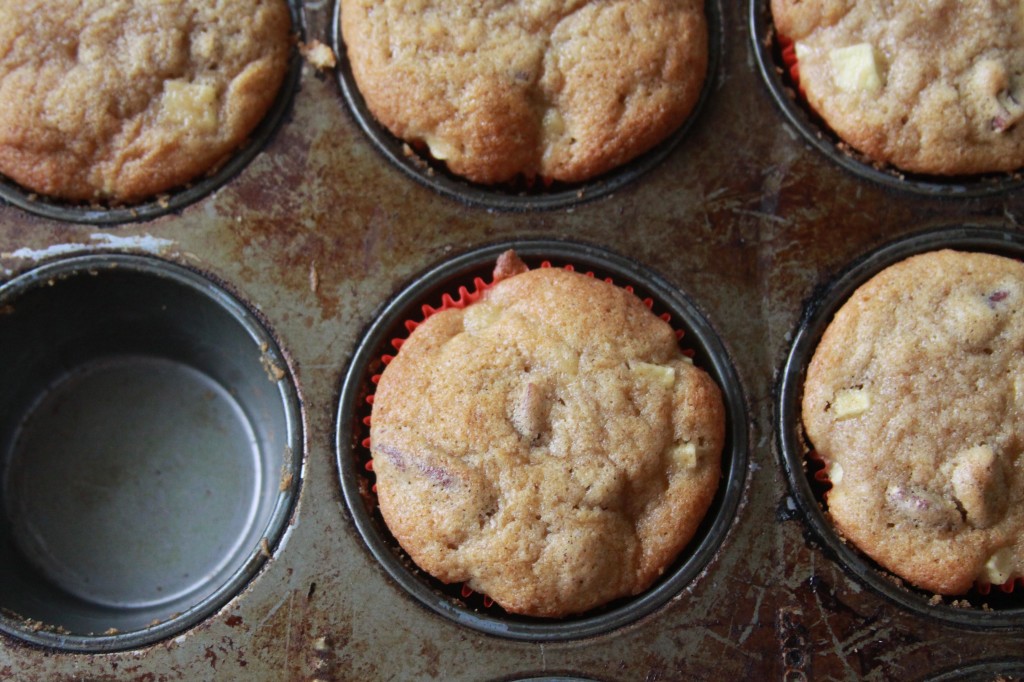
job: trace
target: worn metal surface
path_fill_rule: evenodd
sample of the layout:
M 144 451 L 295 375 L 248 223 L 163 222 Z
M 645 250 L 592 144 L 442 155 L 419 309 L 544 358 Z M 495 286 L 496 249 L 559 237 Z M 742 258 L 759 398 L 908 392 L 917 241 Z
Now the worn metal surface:
M 949 223 L 972 222 L 1016 230 L 1024 215 L 1024 196 L 1017 192 L 956 200 L 903 193 L 863 181 L 806 144 L 779 113 L 757 71 L 745 4 L 723 3 L 723 48 L 714 89 L 689 134 L 663 163 L 605 198 L 554 211 L 505 213 L 464 205 L 426 189 L 383 160 L 349 116 L 334 79 L 304 68 L 292 111 L 275 137 L 241 174 L 209 198 L 156 220 L 102 228 L 40 219 L 12 206 L 0 206 L 0 274 L 4 279 L 66 252 L 150 252 L 211 274 L 264 314 L 290 361 L 304 405 L 306 448 L 301 494 L 288 533 L 260 575 L 219 613 L 181 635 L 146 648 L 107 654 L 68 654 L 0 638 L 0 680 L 166 680 L 227 679 L 271 680 L 510 679 L 554 675 L 609 680 L 744 679 L 926 679 L 967 665 L 972 680 L 986 671 L 1019 673 L 1024 631 L 967 629 L 908 613 L 850 577 L 816 542 L 791 499 L 773 443 L 774 381 L 807 298 L 852 259 L 899 235 Z M 666 605 L 633 624 L 593 638 L 544 644 L 485 636 L 438 617 L 401 591 L 376 562 L 356 532 L 341 497 L 333 445 L 339 389 L 352 350 L 377 309 L 413 275 L 468 247 L 520 237 L 573 239 L 603 246 L 651 268 L 688 294 L 718 331 L 735 362 L 750 407 L 752 439 L 746 489 L 728 538 L 703 574 Z M 307 35 L 329 42 L 330 2 L 306 6 Z

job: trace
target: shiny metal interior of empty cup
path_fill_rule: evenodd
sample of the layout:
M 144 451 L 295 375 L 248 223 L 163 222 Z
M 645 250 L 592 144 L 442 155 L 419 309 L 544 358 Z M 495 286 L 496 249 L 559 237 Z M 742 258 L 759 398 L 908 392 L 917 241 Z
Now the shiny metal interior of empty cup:
M 303 449 L 300 407 L 287 365 L 270 333 L 248 309 L 219 286 L 191 270 L 157 259 L 122 254 L 75 257 L 33 269 L 0 287 L 0 347 L 5 367 L 0 399 L 0 630 L 35 643 L 73 650 L 101 651 L 142 645 L 180 631 L 220 607 L 257 573 L 288 521 L 299 484 Z
M 367 546 L 395 582 L 426 607 L 466 627 L 495 636 L 528 641 L 559 641 L 595 635 L 626 625 L 658 609 L 680 593 L 700 575 L 719 548 L 734 521 L 744 489 L 748 461 L 749 423 L 743 390 L 725 347 L 699 309 L 684 295 L 656 274 L 622 257 L 590 245 L 569 242 L 523 241 L 493 244 L 451 258 L 415 279 L 384 307 L 359 344 L 344 378 L 337 427 L 337 455 L 342 491 L 355 524 Z M 681 346 L 694 351 L 694 364 L 708 372 L 722 390 L 726 411 L 726 439 L 721 458 L 721 477 L 717 494 L 691 542 L 647 591 L 582 614 L 558 619 L 532 618 L 510 614 L 479 596 L 462 594 L 458 585 L 446 585 L 417 569 L 389 532 L 377 508 L 370 475 L 365 467 L 370 451 L 360 443 L 368 433 L 364 421 L 369 415 L 366 396 L 372 392 L 372 376 L 382 371 L 381 355 L 395 352 L 390 340 L 407 335 L 405 321 L 422 319 L 421 305 L 440 306 L 443 295 L 457 296 L 460 285 L 472 289 L 475 277 L 489 282 L 496 258 L 510 247 L 533 268 L 548 260 L 554 266 L 572 265 L 577 271 L 610 278 L 619 286 L 631 286 L 641 299 L 651 297 L 655 314 L 669 313 L 673 327 L 685 331 Z
M 982 628 L 1018 628 L 1024 625 L 1024 597 L 1019 590 L 1005 595 L 994 586 L 988 596 L 972 593 L 956 599 L 956 604 L 936 599 L 934 594 L 913 588 L 886 571 L 840 536 L 827 516 L 827 495 L 815 481 L 813 468 L 806 458 L 810 448 L 802 431 L 801 406 L 806 370 L 822 336 L 838 310 L 860 286 L 882 270 L 916 254 L 946 248 L 964 251 L 986 252 L 1024 260 L 1024 237 L 1019 232 L 974 226 L 952 226 L 905 237 L 881 247 L 853 263 L 808 303 L 785 363 L 778 377 L 776 423 L 779 453 L 794 497 L 805 519 L 825 551 L 857 579 L 903 608 L 917 615 L 959 625 Z

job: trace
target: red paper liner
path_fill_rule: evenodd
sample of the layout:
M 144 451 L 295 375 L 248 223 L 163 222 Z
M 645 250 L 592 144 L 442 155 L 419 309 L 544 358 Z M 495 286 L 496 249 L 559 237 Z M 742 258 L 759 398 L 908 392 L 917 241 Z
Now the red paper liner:
M 806 463 L 806 473 L 814 495 L 821 505 L 823 509 L 827 510 L 827 496 L 832 487 L 828 474 L 827 464 L 825 461 L 815 449 L 811 448 L 805 455 Z
M 463 285 L 458 287 L 455 299 L 448 292 L 441 294 L 440 305 L 435 307 L 428 304 L 421 305 L 421 319 L 408 319 L 402 322 L 407 334 L 392 338 L 390 344 L 397 354 L 415 329 L 432 316 L 440 312 L 451 309 L 461 309 L 480 300 L 486 291 L 496 284 L 495 280 L 487 281 L 479 277 L 474 277 L 471 289 Z M 458 589 L 458 596 L 469 606 L 486 610 L 504 610 L 485 594 L 476 592 L 463 582 Z M 372 422 L 372 413 L 361 418 L 365 430 L 357 436 L 364 451 L 363 469 L 366 473 L 369 481 L 374 471 L 369 432 Z M 394 359 L 395 355 L 382 352 L 380 359 L 381 364 L 386 367 Z M 644 297 L 641 301 L 646 308 L 653 311 L 655 300 L 651 297 Z M 372 411 L 375 393 L 369 392 L 365 398 L 365 405 Z M 680 348 L 683 355 L 692 359 L 695 355 L 695 350 L 688 348 Z M 657 315 L 663 321 L 671 325 L 671 313 L 664 312 Z M 371 385 L 376 386 L 381 378 L 381 372 L 370 376 Z M 678 342 L 685 336 L 685 332 L 680 329 L 673 329 Z M 622 285 L 622 289 L 636 296 L 633 285 Z M 540 262 L 539 268 L 556 267 L 548 260 Z M 561 268 L 574 273 L 577 269 L 571 264 L 564 264 Z M 369 489 L 376 495 L 376 483 L 374 477 Z M 604 276 L 603 281 L 615 285 L 613 278 Z M 581 273 L 589 277 L 597 276 L 592 270 Z
M 805 97 L 805 92 L 800 80 L 800 71 L 794 41 L 780 33 L 775 33 L 780 51 L 781 60 L 792 82 L 797 88 L 801 96 Z
M 1018 585 L 1024 585 L 1024 577 L 1019 576 L 1010 579 L 1002 585 L 993 585 L 987 582 L 976 582 L 973 589 L 980 595 L 987 596 L 991 593 L 993 586 L 1005 594 L 1010 594 L 1014 593 Z

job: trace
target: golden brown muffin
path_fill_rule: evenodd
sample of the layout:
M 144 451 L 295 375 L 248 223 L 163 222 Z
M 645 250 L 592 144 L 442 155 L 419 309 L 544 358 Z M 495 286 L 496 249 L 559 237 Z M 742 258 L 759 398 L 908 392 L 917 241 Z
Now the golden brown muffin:
M 578 613 L 646 589 L 667 568 L 692 537 L 716 493 L 724 438 L 724 407 L 718 386 L 680 352 L 673 330 L 631 294 L 604 281 L 553 267 L 529 271 L 507 255 L 497 270 L 506 276 L 472 306 L 436 313 L 416 328 L 381 376 L 373 402 L 371 445 L 380 509 L 392 534 L 420 567 L 446 583 L 466 582 L 511 612 L 551 617 Z
M 795 42 L 801 87 L 809 104 L 842 139 L 873 160 L 908 171 L 941 176 L 1017 170 L 1024 165 L 1024 56 L 1024 14 L 1017 0 L 772 0 L 772 10 L 777 32 Z
M 886 269 L 859 288 L 839 310 L 823 336 L 808 369 L 804 387 L 803 418 L 807 436 L 826 465 L 832 487 L 827 496 L 829 515 L 842 533 L 879 564 L 923 589 L 945 594 L 960 594 L 977 582 L 999 584 L 1022 575 L 1024 561 L 1024 490 L 1021 470 L 1024 445 L 1024 264 L 1004 257 L 944 250 L 915 256 Z
M 372 114 L 395 135 L 410 142 L 424 142 L 434 157 L 444 161 L 452 172 L 480 183 L 501 183 L 522 176 L 569 182 L 587 180 L 628 161 L 655 146 L 684 122 L 698 100 L 707 67 L 707 30 L 700 0 L 564 0 L 556 2 L 497 1 L 469 3 L 452 0 L 407 1 L 341 0 L 341 26 L 354 78 Z
M 227 3 L 204 0 L 145 1 L 102 0 L 31 2 L 0 1 L 0 171 L 27 189 L 56 198 L 81 201 L 135 202 L 191 181 L 226 159 L 249 136 L 274 101 L 287 69 L 292 30 L 289 10 L 284 0 L 237 0 Z

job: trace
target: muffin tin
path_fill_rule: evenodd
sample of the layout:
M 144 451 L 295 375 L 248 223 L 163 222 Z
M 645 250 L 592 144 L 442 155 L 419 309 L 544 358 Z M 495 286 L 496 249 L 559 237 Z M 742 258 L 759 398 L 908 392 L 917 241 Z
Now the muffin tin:
M 917 191 L 912 180 L 884 180 L 850 171 L 839 157 L 820 150 L 776 101 L 777 73 L 766 63 L 764 2 L 719 5 L 720 49 L 703 105 L 682 136 L 641 173 L 593 196 L 493 205 L 427 187 L 384 158 L 354 116 L 334 73 L 319 73 L 304 63 L 285 118 L 249 161 L 217 189 L 158 216 L 113 215 L 103 228 L 66 215 L 40 215 L 13 204 L 0 206 L 0 286 L 12 293 L 37 274 L 77 267 L 80 258 L 98 259 L 66 282 L 54 277 L 53 293 L 111 262 L 140 258 L 159 280 L 173 271 L 232 320 L 251 319 L 257 363 L 265 340 L 272 362 L 260 368 L 260 384 L 281 392 L 289 450 L 274 453 L 264 478 L 293 486 L 270 515 L 282 523 L 246 547 L 242 569 L 197 611 L 156 615 L 154 637 L 125 621 L 68 630 L 85 643 L 14 617 L 16 609 L 0 603 L 0 677 L 24 680 L 117 679 L 594 679 L 986 679 L 1021 676 L 1024 626 L 1013 605 L 992 610 L 901 601 L 872 583 L 818 527 L 815 513 L 783 448 L 779 398 L 809 310 L 851 266 L 880 247 L 940 229 L 995 231 L 1008 244 L 1019 242 L 1024 200 L 1015 183 L 985 183 L 984 191 Z M 422 277 L 504 244 L 553 244 L 602 273 L 655 283 L 699 310 L 735 374 L 728 384 L 744 398 L 746 449 L 719 517 L 725 525 L 698 561 L 649 608 L 609 624 L 550 637 L 531 631 L 509 635 L 499 617 L 482 627 L 466 622 L 487 614 L 460 603 L 451 607 L 466 617 L 448 618 L 407 589 L 402 578 L 376 556 L 346 489 L 347 457 L 359 443 L 347 430 L 348 377 L 363 372 L 364 350 L 397 301 L 432 293 Z M 305 38 L 332 44 L 334 5 L 320 0 L 301 7 Z M 3 340 L 0 350 L 13 369 L 24 350 L 57 348 L 49 331 L 26 343 Z M 225 490 L 239 485 L 221 472 L 205 479 Z M 10 594 L 11 565 L 0 560 L 0 580 Z M 152 289 L 131 285 L 136 300 L 153 298 Z M 186 328 L 203 330 L 208 323 L 194 318 Z M 83 553 L 102 548 L 92 536 Z M 82 325 L 102 313 L 82 313 Z

